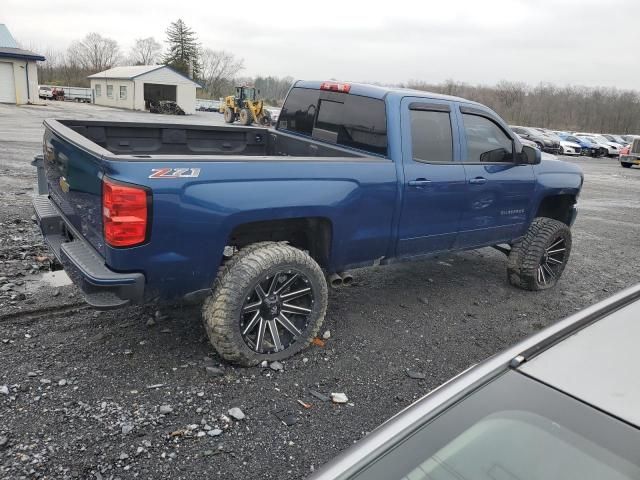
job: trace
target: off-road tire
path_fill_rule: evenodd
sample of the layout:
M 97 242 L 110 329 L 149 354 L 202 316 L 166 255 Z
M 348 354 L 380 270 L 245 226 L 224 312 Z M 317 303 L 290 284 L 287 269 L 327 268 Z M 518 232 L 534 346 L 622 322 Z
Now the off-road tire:
M 263 242 L 247 246 L 235 254 L 223 265 L 213 286 L 213 293 L 205 302 L 203 308 L 203 319 L 208 336 L 215 349 L 225 360 L 245 366 L 255 365 L 264 360 L 271 361 L 282 360 L 296 354 L 307 346 L 318 333 L 325 317 L 328 300 L 328 295 L 325 275 L 317 263 L 307 253 L 283 243 Z M 302 272 L 309 280 L 315 295 L 315 301 L 309 318 L 307 327 L 299 338 L 285 349 L 275 353 L 259 353 L 250 348 L 243 339 L 240 326 L 241 312 L 248 292 L 252 291 L 256 282 L 266 275 L 287 268 L 291 268 Z
M 631 168 L 632 164 L 630 163 L 621 162 L 621 166 L 624 168 Z
M 225 122 L 230 124 L 235 122 L 236 116 L 235 114 L 230 108 L 226 108 L 224 111 L 224 118 Z
M 565 268 L 571 251 L 572 240 L 570 228 L 565 223 L 546 217 L 537 217 L 533 221 L 523 238 L 513 245 L 509 255 L 507 268 L 508 280 L 512 285 L 522 289 L 536 291 L 552 288 L 557 282 Z M 538 271 L 546 251 L 557 239 L 563 239 L 565 250 L 561 265 L 557 265 L 554 278 L 547 282 L 540 282 L 538 275 Z
M 260 124 L 263 126 L 269 126 L 272 124 L 272 120 L 270 114 L 267 112 L 265 112 L 260 119 Z
M 250 110 L 246 108 L 244 108 L 240 110 L 239 118 L 241 125 L 248 126 L 252 124 L 253 122 L 253 116 Z

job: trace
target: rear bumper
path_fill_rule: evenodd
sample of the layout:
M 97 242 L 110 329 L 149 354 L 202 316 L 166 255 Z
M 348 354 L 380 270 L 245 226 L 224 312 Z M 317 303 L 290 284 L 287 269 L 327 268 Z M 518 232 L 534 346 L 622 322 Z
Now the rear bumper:
M 104 260 L 95 249 L 78 234 L 64 219 L 47 195 L 40 194 L 35 196 L 33 202 L 36 220 L 41 230 L 46 243 L 74 283 L 81 289 L 87 303 L 99 310 L 106 310 L 122 307 L 132 303 L 141 303 L 144 296 L 145 276 L 141 273 L 124 273 L 114 272 L 105 265 Z
M 621 155 L 619 158 L 620 162 L 623 163 L 631 164 L 636 165 L 640 165 L 640 154 L 637 155 L 631 154 L 627 155 Z

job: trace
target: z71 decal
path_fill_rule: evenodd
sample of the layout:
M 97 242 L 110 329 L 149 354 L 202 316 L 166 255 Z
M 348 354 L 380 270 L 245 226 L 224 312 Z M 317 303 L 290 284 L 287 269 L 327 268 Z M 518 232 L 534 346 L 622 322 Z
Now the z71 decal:
M 156 179 L 165 179 L 188 178 L 197 178 L 200 173 L 200 168 L 153 168 L 151 175 L 147 178 Z

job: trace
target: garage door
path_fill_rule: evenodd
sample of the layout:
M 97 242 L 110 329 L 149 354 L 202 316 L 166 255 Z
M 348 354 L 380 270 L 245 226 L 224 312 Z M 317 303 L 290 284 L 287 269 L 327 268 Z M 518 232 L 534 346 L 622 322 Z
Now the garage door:
M 4 62 L 0 62 L 0 102 L 5 103 L 16 103 L 15 88 L 14 81 L 13 68 L 13 64 Z

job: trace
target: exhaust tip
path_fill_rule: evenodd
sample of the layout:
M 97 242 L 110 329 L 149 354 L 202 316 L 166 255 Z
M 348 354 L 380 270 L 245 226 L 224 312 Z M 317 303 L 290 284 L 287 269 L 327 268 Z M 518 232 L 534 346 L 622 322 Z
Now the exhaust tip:
M 341 276 L 337 274 L 333 274 L 328 277 L 329 283 L 332 288 L 337 288 L 343 285 L 343 280 Z
M 342 284 L 346 286 L 352 284 L 353 280 L 353 276 L 350 274 L 347 273 L 342 275 Z

